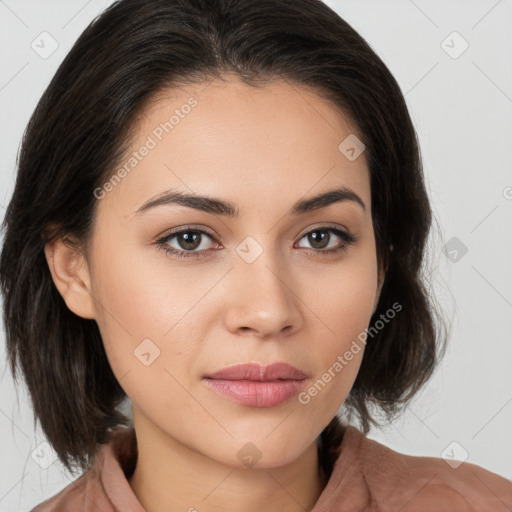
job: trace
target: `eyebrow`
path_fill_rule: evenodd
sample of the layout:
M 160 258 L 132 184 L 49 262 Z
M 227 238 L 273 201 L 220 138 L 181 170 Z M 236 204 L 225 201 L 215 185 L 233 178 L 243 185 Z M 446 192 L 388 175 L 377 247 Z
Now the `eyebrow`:
M 240 217 L 240 210 L 236 204 L 213 197 L 201 196 L 191 193 L 174 190 L 168 190 L 153 197 L 141 206 L 135 213 L 137 215 L 159 206 L 176 204 L 213 214 L 239 219 Z M 328 191 L 307 199 L 301 199 L 294 204 L 289 213 L 296 216 L 335 204 L 335 203 L 348 202 L 356 203 L 361 207 L 363 211 L 366 211 L 365 203 L 353 190 L 347 187 L 342 187 Z

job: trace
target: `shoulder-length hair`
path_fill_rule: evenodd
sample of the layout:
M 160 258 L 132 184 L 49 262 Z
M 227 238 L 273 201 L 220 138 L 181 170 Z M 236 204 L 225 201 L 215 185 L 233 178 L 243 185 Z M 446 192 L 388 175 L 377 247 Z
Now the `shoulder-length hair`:
M 88 469 L 99 445 L 108 441 L 111 429 L 131 422 L 119 409 L 126 396 L 110 368 L 96 321 L 79 317 L 69 310 L 53 282 L 44 253 L 44 245 L 56 235 L 84 250 L 91 236 L 96 202 L 94 191 L 111 177 L 129 145 L 138 114 L 156 94 L 169 87 L 204 82 L 209 76 L 221 79 L 235 75 L 249 85 L 259 87 L 277 80 L 312 89 L 350 119 L 364 145 L 371 183 L 372 214 L 378 262 L 388 270 L 372 323 L 397 303 L 404 309 L 367 341 L 361 368 L 343 407 L 357 416 L 365 433 L 377 422 L 368 408 L 373 402 L 391 419 L 430 377 L 446 347 L 442 324 L 435 325 L 439 312 L 427 291 L 421 272 L 432 215 L 425 187 L 418 140 L 401 89 L 387 67 L 367 43 L 347 22 L 320 0 L 118 0 L 88 25 L 67 55 L 42 96 L 26 128 L 18 157 L 16 185 L 3 222 L 5 236 L 0 261 L 0 279 L 9 366 L 16 382 L 19 367 L 25 378 L 36 418 L 64 466 L 72 471 L 72 464 Z M 330 439 L 333 423 L 322 432 Z

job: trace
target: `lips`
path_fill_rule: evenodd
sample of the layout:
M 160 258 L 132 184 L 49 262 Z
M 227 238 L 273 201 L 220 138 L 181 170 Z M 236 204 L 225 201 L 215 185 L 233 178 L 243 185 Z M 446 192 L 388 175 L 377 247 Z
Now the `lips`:
M 258 407 L 273 407 L 288 401 L 301 390 L 309 376 L 302 371 L 286 363 L 280 362 L 265 366 L 256 363 L 242 364 L 224 368 L 203 378 L 204 384 L 210 389 L 227 399 L 247 406 Z
M 223 380 L 232 380 L 265 381 L 288 380 L 302 380 L 308 378 L 307 374 L 295 367 L 287 363 L 279 362 L 264 366 L 256 363 L 240 364 L 224 368 L 211 374 L 205 375 L 205 378 Z

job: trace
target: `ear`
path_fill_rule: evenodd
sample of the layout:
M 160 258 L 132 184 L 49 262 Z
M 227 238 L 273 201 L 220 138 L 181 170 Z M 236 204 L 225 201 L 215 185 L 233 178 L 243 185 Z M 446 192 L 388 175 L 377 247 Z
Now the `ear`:
M 53 280 L 57 288 L 69 309 L 78 316 L 88 319 L 95 319 L 95 315 L 94 302 L 91 290 L 89 270 L 85 257 L 65 239 L 57 237 L 47 243 L 44 248 L 46 257 Z
M 381 266 L 379 269 L 378 281 L 377 285 L 376 296 L 374 304 L 373 314 L 375 313 L 380 297 L 381 290 L 384 282 L 385 277 L 387 272 L 387 268 L 385 269 Z

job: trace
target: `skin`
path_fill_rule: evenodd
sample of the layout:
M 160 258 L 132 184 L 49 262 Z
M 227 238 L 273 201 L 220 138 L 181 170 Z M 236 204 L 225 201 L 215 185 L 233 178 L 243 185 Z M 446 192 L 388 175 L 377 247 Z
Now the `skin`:
M 312 510 L 327 482 L 318 474 L 317 437 L 343 404 L 357 375 L 364 350 L 360 351 L 308 404 L 301 404 L 296 396 L 275 407 L 259 408 L 234 403 L 206 387 L 201 377 L 226 366 L 244 362 L 288 362 L 310 375 L 303 390 L 317 381 L 368 325 L 380 294 L 384 273 L 378 270 L 371 212 L 370 178 L 364 153 L 352 162 L 337 147 L 350 133 L 358 133 L 332 104 L 307 89 L 278 81 L 259 90 L 233 79 L 225 83 L 218 81 L 169 90 L 157 97 L 137 119 L 132 151 L 141 147 L 154 130 L 192 97 L 199 103 L 177 125 L 153 148 L 121 182 L 97 201 L 93 235 L 86 255 L 75 252 L 60 239 L 49 243 L 45 249 L 53 280 L 70 309 L 80 316 L 97 320 L 111 367 L 131 401 L 139 454 L 135 472 L 128 483 L 147 512 L 190 510 L 266 512 Z M 163 205 L 137 215 L 135 211 L 151 198 L 170 188 L 219 198 L 236 204 L 242 214 L 238 220 L 177 205 Z M 203 258 L 178 259 L 155 246 L 155 241 L 174 229 L 190 225 L 214 233 L 213 237 L 203 235 L 193 251 L 205 253 Z M 343 201 L 296 217 L 288 213 L 295 202 L 341 186 L 349 187 L 365 202 L 365 211 L 354 201 Z M 357 241 L 336 254 L 324 255 L 321 250 L 342 246 L 345 242 L 333 232 L 324 246 L 304 235 L 327 225 L 357 235 Z M 143 339 L 150 339 L 161 354 L 146 366 L 133 354 Z M 256 240 L 263 253 L 249 264 L 235 251 L 248 236 Z M 248 441 L 257 447 L 262 457 L 251 467 L 245 466 L 236 454 Z M 166 244 L 184 252 L 183 241 L 177 236 Z

